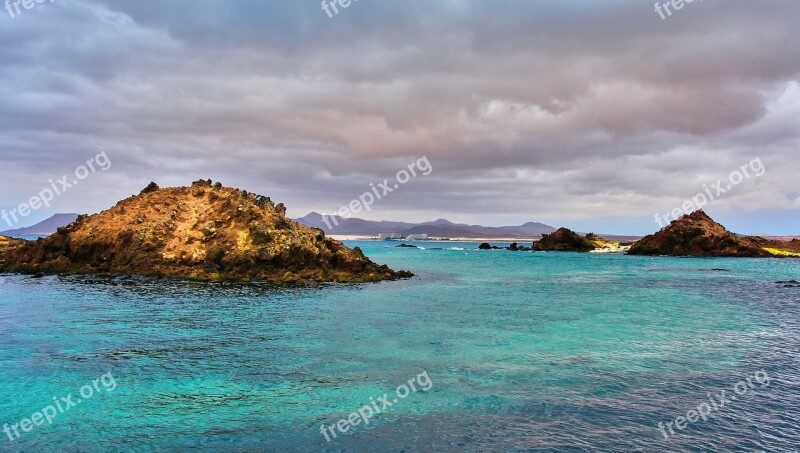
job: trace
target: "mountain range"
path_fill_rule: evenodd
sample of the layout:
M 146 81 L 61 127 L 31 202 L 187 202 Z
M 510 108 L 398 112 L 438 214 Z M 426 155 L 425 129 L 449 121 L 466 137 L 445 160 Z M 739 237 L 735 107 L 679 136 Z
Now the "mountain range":
M 446 219 L 438 219 L 430 222 L 416 223 L 397 221 L 374 221 L 357 218 L 345 218 L 334 216 L 328 218 L 329 227 L 319 213 L 313 212 L 295 220 L 299 223 L 314 228 L 318 228 L 331 235 L 376 236 L 382 233 L 398 233 L 404 237 L 413 234 L 426 234 L 431 237 L 440 238 L 480 238 L 539 239 L 542 234 L 550 234 L 558 230 L 552 226 L 537 222 L 530 222 L 517 226 L 490 227 L 452 222 Z M 60 227 L 67 226 L 77 219 L 78 214 L 62 212 L 32 226 L 0 232 L 4 236 L 19 238 L 27 236 L 47 236 L 53 234 Z M 602 234 L 605 239 L 617 241 L 631 241 L 640 239 L 640 237 Z
M 334 216 L 329 216 L 326 223 L 321 214 L 313 212 L 305 216 L 294 220 L 307 226 L 321 229 L 328 234 L 337 235 L 362 235 L 375 236 L 381 233 L 400 233 L 403 237 L 413 234 L 426 234 L 432 237 L 467 238 L 538 238 L 543 234 L 547 234 L 557 231 L 555 227 L 536 222 L 530 222 L 517 226 L 490 227 L 455 223 L 445 219 L 439 219 L 431 222 L 415 223 L 388 221 L 373 221 L 357 218 L 345 218 Z

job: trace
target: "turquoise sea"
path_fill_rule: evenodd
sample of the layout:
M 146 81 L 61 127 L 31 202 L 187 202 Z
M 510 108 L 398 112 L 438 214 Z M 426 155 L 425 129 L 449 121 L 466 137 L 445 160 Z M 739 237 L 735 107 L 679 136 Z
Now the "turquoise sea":
M 34 241 L 40 238 L 48 237 L 45 235 L 13 235 L 15 236 L 10 236 L 10 237 L 32 241 Z
M 800 289 L 775 282 L 800 278 L 800 260 L 658 258 L 592 254 L 477 251 L 474 243 L 414 243 L 422 249 L 395 249 L 396 243 L 351 241 L 375 261 L 419 274 L 413 280 L 384 283 L 273 288 L 268 285 L 212 284 L 133 278 L 44 277 L 0 275 L 0 423 L 19 426 L 19 437 L 0 432 L 0 451 L 25 452 L 74 451 L 409 452 L 469 451 L 492 452 L 598 451 L 800 451 Z M 736 398 L 666 438 L 657 428 L 708 402 L 723 389 Z M 387 395 L 391 406 L 361 423 L 327 441 L 321 431 Z M 74 405 L 39 426 L 20 422 L 70 394 Z M 396 388 L 424 374 L 430 386 L 419 380 L 405 398 L 397 398 Z M 749 378 L 743 395 L 733 389 Z

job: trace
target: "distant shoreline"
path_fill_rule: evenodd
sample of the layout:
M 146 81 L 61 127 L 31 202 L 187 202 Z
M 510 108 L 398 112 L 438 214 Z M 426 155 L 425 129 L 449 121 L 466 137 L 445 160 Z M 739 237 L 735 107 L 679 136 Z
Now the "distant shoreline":
M 534 238 L 449 238 L 445 240 L 441 239 L 413 240 L 400 239 L 384 240 L 379 239 L 373 236 L 357 235 L 326 235 L 332 239 L 340 241 L 368 241 L 394 243 L 399 244 L 405 242 L 507 242 L 511 243 L 516 242 L 518 243 L 533 242 L 541 238 L 532 239 Z
M 436 238 L 424 240 L 411 240 L 403 239 L 381 240 L 374 236 L 366 235 L 340 235 L 328 234 L 327 236 L 334 240 L 343 241 L 368 241 L 396 243 L 409 242 L 476 242 L 480 243 L 505 242 L 512 243 L 516 242 L 520 244 L 525 243 L 532 243 L 541 239 L 541 237 L 534 238 L 504 237 L 481 237 L 477 238 L 453 237 L 446 239 L 438 239 Z M 616 238 L 611 242 L 633 242 L 637 239 L 630 238 L 626 236 L 624 241 L 620 241 Z

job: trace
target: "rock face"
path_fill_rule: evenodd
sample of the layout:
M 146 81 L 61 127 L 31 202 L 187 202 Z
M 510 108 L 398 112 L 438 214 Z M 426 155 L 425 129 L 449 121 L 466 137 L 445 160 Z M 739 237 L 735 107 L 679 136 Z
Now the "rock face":
M 531 251 L 533 247 L 519 246 L 517 242 L 513 242 L 508 248 L 507 246 L 507 250 L 512 251 Z
M 478 248 L 478 250 L 497 250 L 504 249 L 510 251 L 530 251 L 533 249 L 528 247 L 518 245 L 518 242 L 514 242 L 508 247 L 502 247 L 494 246 L 488 243 L 481 243 Z
M 582 237 L 573 231 L 566 228 L 561 228 L 555 232 L 550 234 L 543 234 L 541 239 L 533 244 L 533 248 L 537 251 L 567 251 L 587 253 L 593 250 L 597 247 L 592 240 Z
M 9 238 L 11 237 L 0 236 L 0 252 L 17 247 L 25 242 L 19 239 Z
M 350 249 L 339 242 L 326 237 L 324 232 L 295 223 L 285 217 L 285 206 L 273 203 L 269 198 L 199 180 L 190 187 L 160 189 L 153 183 L 138 195 L 122 201 L 109 210 L 89 217 L 83 216 L 47 238 L 32 242 L 24 241 L 0 248 L 0 271 L 55 274 L 139 275 L 184 278 L 206 281 L 266 281 L 282 283 L 297 282 L 363 282 L 411 277 L 411 272 L 397 271 L 372 263 L 358 248 Z
M 700 210 L 674 221 L 668 226 L 653 235 L 647 236 L 634 244 L 628 253 L 632 255 L 657 255 L 711 257 L 766 257 L 773 256 L 770 252 L 764 249 L 768 241 L 760 238 L 741 237 L 729 232 L 721 225 L 710 218 L 704 211 Z

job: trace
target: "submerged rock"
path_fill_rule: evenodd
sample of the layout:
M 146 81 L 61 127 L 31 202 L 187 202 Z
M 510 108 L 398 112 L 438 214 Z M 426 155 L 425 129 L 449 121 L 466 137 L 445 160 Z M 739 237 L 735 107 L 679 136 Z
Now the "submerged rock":
M 269 198 L 211 184 L 210 180 L 201 180 L 188 187 L 162 189 L 153 183 L 138 195 L 122 201 L 110 209 L 92 216 L 84 216 L 45 239 L 37 241 L 9 241 L 0 243 L 0 271 L 53 274 L 139 275 L 204 280 L 294 282 L 366 282 L 410 277 L 414 274 L 404 271 L 395 271 L 370 261 L 358 248 L 351 249 L 311 228 L 296 223 L 285 217 L 285 207 L 281 204 L 275 205 Z
M 794 280 L 789 280 L 787 281 L 779 281 L 775 283 L 782 285 L 783 285 L 784 288 L 800 288 L 800 281 Z

